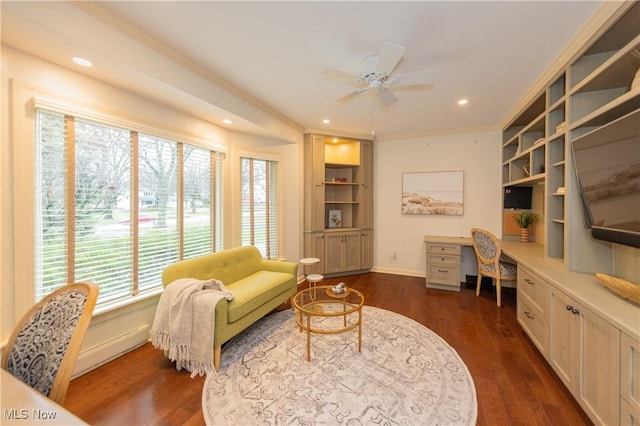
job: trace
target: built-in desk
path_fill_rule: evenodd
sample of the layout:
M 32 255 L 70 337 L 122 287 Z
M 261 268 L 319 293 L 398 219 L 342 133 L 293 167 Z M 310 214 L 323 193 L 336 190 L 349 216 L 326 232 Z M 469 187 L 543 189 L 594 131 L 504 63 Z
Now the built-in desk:
M 424 240 L 426 247 L 426 287 L 431 288 L 453 291 L 460 291 L 460 287 L 462 279 L 462 251 L 463 247 L 473 246 L 472 238 L 468 237 L 425 236 Z
M 504 254 L 515 261 L 520 266 L 524 266 L 538 274 L 551 284 L 570 294 L 581 303 L 595 311 L 600 311 L 602 316 L 618 328 L 640 339 L 640 308 L 636 305 L 619 297 L 604 287 L 600 281 L 592 274 L 574 272 L 567 270 L 562 260 L 546 257 L 544 246 L 533 242 L 525 243 L 515 240 L 501 240 L 501 246 Z M 472 247 L 473 243 L 471 237 L 425 236 L 424 241 L 427 247 L 427 283 L 429 287 L 429 266 L 439 265 L 437 256 L 431 256 L 440 254 L 440 266 L 450 266 L 450 275 L 459 274 L 456 278 L 457 285 L 452 284 L 447 287 L 460 289 L 461 255 L 463 247 Z M 430 286 L 434 288 L 440 288 L 442 279 L 437 279 Z M 458 264 L 453 263 L 454 257 Z
M 26 426 L 39 425 L 85 425 L 87 424 L 64 408 L 16 378 L 7 371 L 0 369 L 0 387 L 2 416 L 0 424 L 5 425 L 22 425 Z
M 525 243 L 514 240 L 501 240 L 502 252 L 518 264 L 517 299 L 517 318 L 523 329 L 580 405 L 595 424 L 637 424 L 640 419 L 640 322 L 640 306 L 618 296 L 605 287 L 593 274 L 569 271 L 562 260 L 545 256 L 545 247 L 536 243 Z M 427 237 L 423 240 L 427 245 L 427 267 L 430 262 L 429 253 L 440 245 L 444 245 L 453 252 L 459 251 L 471 243 L 471 238 L 443 237 Z M 431 265 L 437 264 L 437 259 L 432 259 Z

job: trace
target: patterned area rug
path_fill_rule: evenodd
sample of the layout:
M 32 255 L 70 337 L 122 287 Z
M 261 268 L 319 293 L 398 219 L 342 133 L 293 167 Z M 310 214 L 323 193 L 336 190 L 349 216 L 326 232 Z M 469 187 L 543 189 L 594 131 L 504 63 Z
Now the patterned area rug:
M 431 330 L 404 316 L 383 309 L 363 306 L 362 353 L 357 353 L 357 329 L 336 335 L 311 334 L 311 362 L 306 361 L 306 332 L 299 332 L 293 313 L 289 310 L 266 317 L 232 340 L 223 349 L 220 371 L 207 377 L 204 387 L 202 401 L 205 420 L 208 425 L 290 425 L 345 425 L 350 426 L 376 424 L 399 425 L 471 425 L 476 423 L 477 409 L 475 386 L 467 368 L 453 348 Z

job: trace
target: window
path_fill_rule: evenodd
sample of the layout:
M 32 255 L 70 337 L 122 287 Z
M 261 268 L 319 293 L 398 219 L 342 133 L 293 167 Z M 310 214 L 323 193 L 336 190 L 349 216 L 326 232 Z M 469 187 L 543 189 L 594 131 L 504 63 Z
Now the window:
M 277 161 L 260 159 L 248 157 L 241 157 L 241 186 L 242 190 L 241 203 L 241 239 L 242 245 L 255 245 L 266 259 L 274 259 L 279 256 L 278 247 L 279 232 L 278 227 L 277 186 Z
M 99 305 L 161 287 L 161 271 L 168 263 L 222 249 L 222 167 L 224 154 L 196 146 L 43 109 L 36 109 L 36 257 L 36 300 L 69 282 L 87 280 L 100 286 Z

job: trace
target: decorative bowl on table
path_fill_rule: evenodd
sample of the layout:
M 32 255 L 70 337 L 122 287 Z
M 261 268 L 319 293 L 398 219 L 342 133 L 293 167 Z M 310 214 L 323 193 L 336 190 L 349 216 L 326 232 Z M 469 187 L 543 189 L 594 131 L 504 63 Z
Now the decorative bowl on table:
M 331 290 L 334 292 L 332 293 L 340 294 L 345 292 L 346 290 L 346 284 L 343 282 L 341 282 L 331 287 Z

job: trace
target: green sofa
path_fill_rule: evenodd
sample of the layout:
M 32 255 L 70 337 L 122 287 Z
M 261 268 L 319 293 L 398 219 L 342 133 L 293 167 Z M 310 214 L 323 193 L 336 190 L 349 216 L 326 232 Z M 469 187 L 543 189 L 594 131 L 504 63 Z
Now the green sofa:
M 297 285 L 297 263 L 263 259 L 257 248 L 249 246 L 225 250 L 181 261 L 167 266 L 162 272 L 162 282 L 164 287 L 181 278 L 193 278 L 204 280 L 214 278 L 220 281 L 235 294 L 232 301 L 222 300 L 217 304 L 215 312 L 214 353 L 214 368 L 219 370 L 222 344 L 241 332 L 283 303 L 289 301 L 296 291 Z

